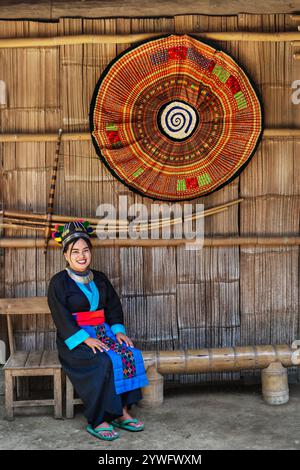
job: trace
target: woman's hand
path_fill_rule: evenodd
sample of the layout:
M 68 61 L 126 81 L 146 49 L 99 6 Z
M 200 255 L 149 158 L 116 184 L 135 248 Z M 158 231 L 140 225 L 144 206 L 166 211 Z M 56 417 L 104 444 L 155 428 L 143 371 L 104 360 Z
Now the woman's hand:
M 120 332 L 116 334 L 116 337 L 119 343 L 122 344 L 122 342 L 125 342 L 126 345 L 132 347 L 133 347 L 133 343 L 132 343 L 131 339 L 124 334 Z
M 97 349 L 101 352 L 103 352 L 103 350 L 109 350 L 109 347 L 102 342 L 98 339 L 90 337 L 83 341 L 86 344 L 93 350 L 94 354 L 96 354 L 96 349 Z

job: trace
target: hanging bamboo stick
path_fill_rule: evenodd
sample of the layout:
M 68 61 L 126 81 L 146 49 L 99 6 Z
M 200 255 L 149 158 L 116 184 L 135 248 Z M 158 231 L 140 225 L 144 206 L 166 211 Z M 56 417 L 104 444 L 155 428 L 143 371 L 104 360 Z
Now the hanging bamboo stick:
M 206 237 L 204 239 L 204 247 L 218 247 L 225 246 L 229 247 L 240 246 L 262 246 L 271 247 L 296 246 L 300 246 L 300 237 L 293 236 L 271 237 L 259 237 L 216 237 L 212 238 Z M 179 239 L 139 239 L 135 240 L 129 239 L 111 239 L 101 240 L 97 238 L 91 238 L 92 245 L 96 248 L 101 247 L 151 247 L 168 247 L 185 245 L 193 243 L 193 240 Z M 2 238 L 0 241 L 0 248 L 44 248 L 44 239 L 13 238 Z M 52 248 L 58 248 L 58 244 L 55 243 L 54 240 L 50 240 L 48 245 Z
M 41 213 L 34 213 L 23 211 L 17 211 L 5 210 L 0 212 L 0 216 L 5 218 L 26 219 L 31 219 L 42 221 L 46 221 L 46 215 Z M 53 214 L 52 217 L 52 223 L 65 223 L 73 221 L 77 219 L 83 218 L 89 221 L 92 226 L 97 226 L 101 220 L 100 218 L 86 217 L 69 216 Z M 204 214 L 210 215 L 214 213 L 214 211 L 236 204 L 242 201 L 244 199 L 240 197 L 240 199 L 228 202 L 222 205 L 211 208 L 204 211 Z M 120 220 L 116 223 L 121 226 L 123 225 L 126 226 L 128 225 L 128 220 Z M 114 223 L 117 221 L 110 219 L 103 219 L 107 223 Z M 148 223 L 145 221 L 141 221 L 141 223 Z M 162 219 L 156 219 L 157 222 Z
M 146 221 L 141 221 L 137 224 L 139 231 L 150 230 L 163 227 L 167 225 L 174 225 L 178 223 L 183 223 L 182 217 L 174 219 L 159 219 L 151 220 L 150 223 Z M 217 214 L 242 201 L 243 201 L 243 198 L 238 199 L 213 208 L 208 209 L 198 214 L 193 214 L 185 218 L 184 217 L 184 222 L 194 221 L 200 218 Z M 26 212 L 1 211 L 0 215 L 2 214 L 5 220 L 9 221 L 13 220 L 13 221 L 21 220 L 25 223 L 31 223 L 31 221 L 25 219 L 25 217 L 30 218 L 32 213 Z M 111 231 L 128 231 L 129 224 L 129 220 L 120 220 L 102 219 Z M 87 218 L 94 229 L 96 229 L 101 219 Z M 46 225 L 48 223 L 44 221 L 46 217 L 44 214 L 33 214 L 41 218 L 41 222 L 32 222 L 36 224 Z M 76 217 L 62 216 L 57 217 L 63 217 L 62 224 L 76 219 Z M 55 226 L 56 215 L 52 215 L 52 220 L 51 227 Z M 14 218 L 8 217 L 6 215 L 14 215 Z
M 47 215 L 45 231 L 44 244 L 44 255 L 47 251 L 48 241 L 51 234 L 51 220 L 53 212 L 56 183 L 57 173 L 59 158 L 59 153 L 62 133 L 62 129 L 59 129 L 55 155 L 54 163 L 52 172 L 51 181 L 49 192 L 48 202 Z
M 57 134 L 54 133 L 36 134 L 31 133 L 27 134 L 24 133 L 20 134 L 0 134 L 0 143 L 37 142 L 57 142 Z M 263 137 L 267 138 L 278 137 L 300 137 L 300 129 L 290 128 L 267 128 L 263 130 Z M 91 141 L 91 136 L 90 132 L 78 132 L 76 133 L 64 133 L 61 140 L 64 142 L 67 141 Z
M 93 44 L 126 44 L 133 43 L 155 38 L 168 33 L 164 32 L 158 32 L 156 33 L 117 34 L 81 35 L 60 36 L 52 37 L 20 38 L 6 38 L 0 39 L 0 48 L 53 47 L 70 45 Z M 280 32 L 276 33 L 258 32 L 242 32 L 188 32 L 188 34 L 192 34 L 201 38 L 222 41 L 231 41 L 254 42 L 260 41 L 265 42 L 288 42 L 300 40 L 299 32 L 295 31 L 291 32 Z

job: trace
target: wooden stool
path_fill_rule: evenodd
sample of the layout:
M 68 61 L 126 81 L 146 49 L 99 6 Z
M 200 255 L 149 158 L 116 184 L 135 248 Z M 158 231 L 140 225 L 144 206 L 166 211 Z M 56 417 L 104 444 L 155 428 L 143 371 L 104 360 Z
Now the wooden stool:
M 57 351 L 36 351 L 32 352 L 22 351 L 15 351 L 10 357 L 4 366 L 5 374 L 5 407 L 6 417 L 9 421 L 14 419 L 14 408 L 18 407 L 51 405 L 54 406 L 54 418 L 62 418 L 62 380 L 61 365 L 58 359 Z M 54 382 L 54 399 L 26 400 L 14 400 L 15 391 L 14 388 L 14 377 L 29 377 L 31 376 L 53 376 Z
M 5 375 L 5 406 L 7 419 L 12 420 L 14 417 L 14 408 L 18 407 L 51 405 L 54 406 L 54 414 L 55 418 L 62 418 L 62 373 L 57 351 L 52 350 L 36 351 L 29 352 L 27 351 L 17 350 L 14 337 L 12 317 L 23 315 L 39 315 L 50 314 L 50 312 L 46 297 L 34 297 L 32 298 L 14 298 L 0 299 L 0 314 L 5 314 L 7 318 L 8 333 L 10 356 L 4 367 Z M 53 376 L 54 399 L 28 400 L 14 400 L 15 390 L 14 383 L 17 377 L 29 377 L 32 376 Z

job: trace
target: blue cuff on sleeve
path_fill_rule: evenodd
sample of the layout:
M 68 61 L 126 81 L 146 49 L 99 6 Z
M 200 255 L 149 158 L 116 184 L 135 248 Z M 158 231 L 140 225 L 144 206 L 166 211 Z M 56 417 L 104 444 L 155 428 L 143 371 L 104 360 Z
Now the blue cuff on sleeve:
M 79 331 L 65 340 L 65 343 L 68 347 L 71 350 L 77 346 L 90 336 L 89 335 L 84 329 L 80 329 Z
M 126 331 L 124 325 L 120 324 L 115 324 L 110 327 L 112 332 L 113 332 L 114 336 L 115 335 L 118 333 L 122 333 L 126 335 Z

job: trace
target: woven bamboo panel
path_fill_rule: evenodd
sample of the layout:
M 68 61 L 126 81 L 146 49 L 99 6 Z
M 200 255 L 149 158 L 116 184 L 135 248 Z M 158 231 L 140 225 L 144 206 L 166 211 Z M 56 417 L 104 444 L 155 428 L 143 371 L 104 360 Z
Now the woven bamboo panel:
M 238 60 L 248 73 L 255 84 L 262 98 L 264 111 L 264 119 L 266 127 L 284 127 L 293 126 L 293 122 L 291 100 L 291 79 L 294 63 L 290 44 L 286 42 L 281 42 L 267 43 L 257 42 L 251 43 L 243 42 L 239 44 L 238 55 Z M 285 15 L 244 15 L 242 14 L 238 16 L 238 26 L 239 30 L 273 32 L 284 31 L 285 27 Z
M 293 311 L 297 314 L 298 302 L 298 267 L 297 252 L 298 248 L 274 248 L 268 251 L 263 248 L 243 248 L 243 255 L 241 259 L 241 276 L 244 282 L 241 286 L 241 309 L 244 314 L 255 314 L 264 316 L 265 312 L 270 312 L 275 315 Z
M 122 300 L 127 329 L 136 345 L 142 349 L 155 350 L 169 350 L 178 349 L 179 345 L 178 340 L 178 333 L 176 317 L 176 299 L 175 295 L 152 295 L 150 296 L 123 296 Z
M 177 291 L 177 312 L 179 329 L 188 327 L 193 328 L 201 326 L 214 327 L 220 327 L 239 326 L 239 281 L 229 283 L 227 282 L 208 282 L 197 284 L 179 285 Z M 183 346 L 188 347 L 188 343 Z
M 91 141 L 75 142 L 66 142 L 64 146 L 64 151 L 65 181 L 94 181 L 96 182 L 105 180 L 114 182 L 113 176 L 111 174 L 104 165 L 100 164 L 98 156 L 95 155 L 95 151 Z
M 37 132 L 54 131 L 59 127 L 60 117 L 59 54 L 58 48 L 48 48 L 46 49 L 35 49 L 1 50 L 0 62 L 1 72 L 1 77 L 6 83 L 8 108 L 1 110 L 2 132 Z M 50 181 L 49 172 L 52 166 L 55 146 L 48 144 L 28 143 L 8 144 L 4 146 L 3 162 L 4 178 L 3 192 L 5 202 L 3 207 L 16 209 L 45 211 L 46 203 L 46 189 Z M 5 295 L 9 297 L 45 295 L 47 285 L 45 273 L 45 258 L 40 250 L 5 250 Z M 57 34 L 57 25 L 29 22 L 4 22 L 0 30 L 1 37 L 20 37 L 49 36 Z M 47 331 L 51 320 L 43 316 L 28 316 L 18 319 L 16 326 L 19 331 L 27 330 L 31 336 L 23 339 L 22 347 L 27 348 L 34 347 L 36 335 L 35 330 L 43 331 L 43 337 L 47 343 Z M 18 236 L 29 237 L 36 237 L 36 232 L 27 231 L 18 231 Z M 15 232 L 6 231 L 5 236 L 15 236 Z M 47 159 L 51 152 L 51 159 Z
M 299 172 L 294 170 L 297 168 L 297 151 L 299 143 L 295 142 L 290 139 L 271 139 L 263 141 L 253 158 L 250 164 L 240 176 L 241 184 L 241 196 L 244 198 L 252 198 L 270 195 L 295 196 L 300 194 L 300 177 Z M 284 154 L 284 166 L 282 163 L 282 157 Z

